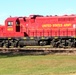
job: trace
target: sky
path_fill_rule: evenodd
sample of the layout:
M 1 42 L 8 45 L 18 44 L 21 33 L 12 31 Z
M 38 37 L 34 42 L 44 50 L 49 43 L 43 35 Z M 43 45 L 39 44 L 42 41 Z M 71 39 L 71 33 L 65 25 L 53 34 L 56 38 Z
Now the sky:
M 28 16 L 32 14 L 42 15 L 46 16 L 44 15 L 63 15 L 68 14 L 68 15 L 72 14 L 76 14 L 76 0 L 0 0 L 0 24 L 4 24 L 5 19 L 10 16 L 14 16 L 12 17 L 17 16 Z

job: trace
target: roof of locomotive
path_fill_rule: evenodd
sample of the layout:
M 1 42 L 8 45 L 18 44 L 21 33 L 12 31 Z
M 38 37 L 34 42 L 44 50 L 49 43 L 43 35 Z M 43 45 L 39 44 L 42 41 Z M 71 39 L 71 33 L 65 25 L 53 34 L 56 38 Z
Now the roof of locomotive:
M 11 20 L 9 21 L 15 21 L 19 18 L 17 17 L 9 17 L 5 20 L 7 21 Z
M 76 15 L 72 14 L 73 15 L 64 15 L 60 16 L 56 15 L 52 16 L 53 15 L 48 16 L 47 14 L 47 16 L 37 15 L 31 15 L 28 17 L 23 17 L 25 18 L 29 18 L 27 19 L 33 18 L 38 20 L 39 19 L 45 19 L 49 18 L 47 19 L 53 18 L 57 18 L 55 19 L 60 18 L 76 18 Z M 20 18 L 24 18 L 22 17 L 9 17 L 5 20 L 8 21 L 15 21 Z
M 40 21 L 45 20 L 49 19 L 50 20 L 51 19 L 53 21 L 76 21 L 76 15 L 65 15 L 59 16 L 55 15 L 53 16 L 49 16 L 37 17 L 35 18 L 37 22 L 41 22 L 39 21 L 42 20 Z
M 61 16 L 57 15 L 51 16 L 53 15 L 42 16 L 38 16 L 35 18 L 65 18 L 72 17 L 76 17 L 76 15 L 72 14 L 73 15 L 63 15 Z

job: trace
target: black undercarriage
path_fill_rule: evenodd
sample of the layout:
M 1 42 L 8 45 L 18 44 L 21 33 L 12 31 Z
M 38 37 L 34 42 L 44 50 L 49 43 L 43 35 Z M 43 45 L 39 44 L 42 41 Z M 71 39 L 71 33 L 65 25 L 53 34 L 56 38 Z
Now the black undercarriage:
M 8 48 L 14 48 L 14 47 L 18 48 L 18 47 L 22 48 L 26 46 L 43 46 L 50 45 L 50 47 L 57 48 L 71 47 L 76 47 L 76 38 L 72 37 L 21 37 L 23 38 L 19 37 L 10 38 L 12 37 L 8 38 L 8 37 L 5 38 L 1 37 L 0 40 L 0 47 L 5 48 L 3 47 Z

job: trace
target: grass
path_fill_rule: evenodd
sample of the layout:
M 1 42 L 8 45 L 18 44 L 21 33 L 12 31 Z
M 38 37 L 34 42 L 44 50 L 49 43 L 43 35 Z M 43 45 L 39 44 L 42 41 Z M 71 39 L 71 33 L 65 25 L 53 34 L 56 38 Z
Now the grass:
M 32 55 L 24 56 L 11 56 L 4 55 L 0 56 L 0 75 L 67 75 L 76 73 L 76 56 L 74 55 L 42 55 L 36 56 L 34 55 L 30 56 Z

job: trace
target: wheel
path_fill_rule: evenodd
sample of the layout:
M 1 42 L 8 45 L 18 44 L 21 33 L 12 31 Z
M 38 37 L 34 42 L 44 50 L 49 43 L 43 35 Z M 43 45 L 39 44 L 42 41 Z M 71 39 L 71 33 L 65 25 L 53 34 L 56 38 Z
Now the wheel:
M 24 45 L 21 40 L 19 43 L 18 41 L 18 45 L 21 49 L 22 47 L 23 49 Z
M 21 44 L 20 43 L 19 47 L 22 48 L 25 46 Z
M 9 47 L 8 43 L 3 43 L 3 47 L 5 48 L 9 48 Z
M 0 43 L 0 47 L 3 47 L 3 43 Z
M 9 44 L 7 43 L 5 43 L 5 47 L 8 48 L 9 48 Z
M 18 41 L 14 40 L 12 44 L 13 47 L 17 48 L 18 46 Z
M 75 47 L 75 43 L 71 42 L 67 44 L 69 45 L 67 46 L 71 47 Z
M 13 44 L 13 47 L 18 47 L 18 45 L 15 41 Z
M 47 43 L 47 41 L 39 41 L 39 45 L 41 46 L 45 46 Z
M 58 46 L 58 48 L 64 48 L 65 47 L 63 43 L 60 43 Z
M 54 41 L 52 44 L 52 47 L 55 47 L 56 45 Z

